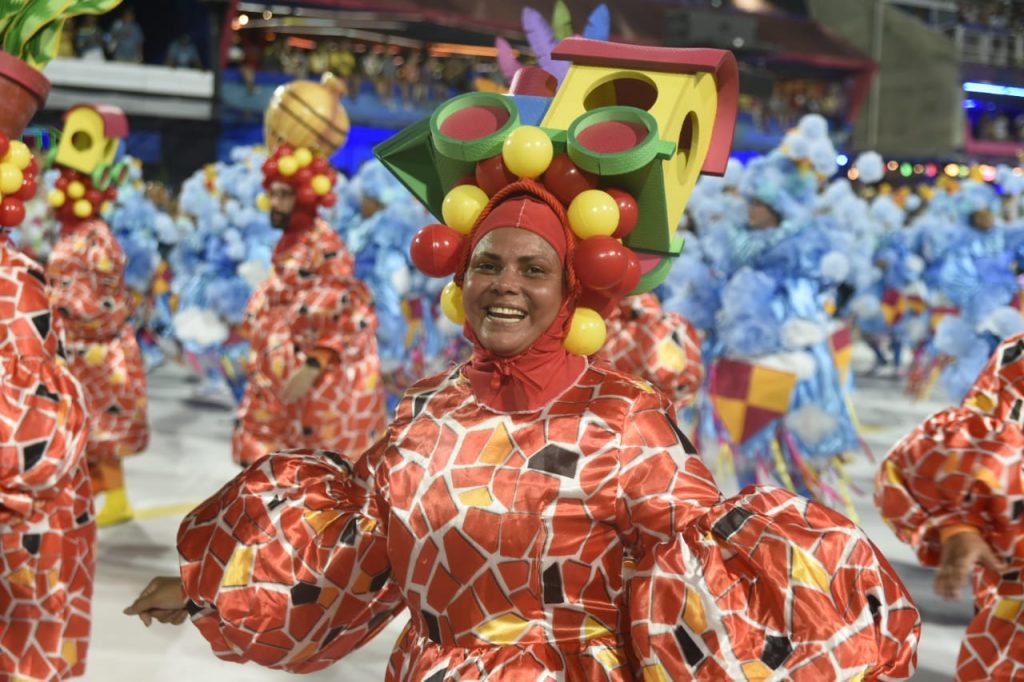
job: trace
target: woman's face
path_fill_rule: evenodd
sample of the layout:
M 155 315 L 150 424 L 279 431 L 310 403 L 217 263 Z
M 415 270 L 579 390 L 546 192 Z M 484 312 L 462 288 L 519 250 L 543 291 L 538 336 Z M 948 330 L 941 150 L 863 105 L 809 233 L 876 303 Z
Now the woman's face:
M 471 255 L 463 289 L 463 301 L 467 322 L 485 349 L 499 356 L 513 356 L 529 348 L 554 321 L 561 306 L 563 294 L 563 272 L 561 260 L 552 246 L 539 235 L 523 229 L 507 227 L 494 229 L 482 238 Z
M 766 204 L 756 200 L 750 200 L 748 203 L 748 224 L 749 228 L 755 230 L 769 229 L 779 226 L 779 220 L 775 212 Z
M 994 214 L 991 210 L 986 208 L 975 212 L 971 216 L 971 224 L 977 229 L 981 231 L 987 231 L 992 229 L 995 224 L 995 218 Z

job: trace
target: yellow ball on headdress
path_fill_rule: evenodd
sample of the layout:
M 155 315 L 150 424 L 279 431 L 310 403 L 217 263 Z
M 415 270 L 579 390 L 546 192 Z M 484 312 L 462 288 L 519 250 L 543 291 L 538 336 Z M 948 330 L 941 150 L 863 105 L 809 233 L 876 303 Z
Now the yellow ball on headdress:
M 570 204 L 568 215 L 570 227 L 575 235 L 581 239 L 585 239 L 596 236 L 610 236 L 615 232 L 620 219 L 618 202 L 609 194 L 601 190 L 586 190 L 577 195 Z
M 295 174 L 299 168 L 298 160 L 292 155 L 287 155 L 281 157 L 278 161 L 278 170 L 281 175 L 285 177 L 289 177 Z
M 468 234 L 472 228 L 489 199 L 486 193 L 476 185 L 461 185 L 452 189 L 445 197 L 442 204 L 442 214 L 445 224 L 461 234 Z
M 563 343 L 564 347 L 571 353 L 582 356 L 592 355 L 601 349 L 605 342 L 607 334 L 605 322 L 599 313 L 589 308 L 581 307 L 574 311 L 569 331 Z
M 13 140 L 10 143 L 7 153 L 2 161 L 11 163 L 20 170 L 25 170 L 31 162 L 32 154 L 28 147 L 24 143 L 19 140 Z
M 534 126 L 521 126 L 508 135 L 504 142 L 502 152 L 502 158 L 508 170 L 512 173 L 522 178 L 536 178 L 543 174 L 549 166 L 554 156 L 553 144 L 547 134 L 539 128 Z
M 454 282 L 449 282 L 442 290 L 440 298 L 440 304 L 442 311 L 449 320 L 458 325 L 462 325 L 465 321 L 465 314 L 463 303 L 462 289 Z
M 81 219 L 85 219 L 91 216 L 93 212 L 93 204 L 86 199 L 79 199 L 75 201 L 73 208 L 73 212 L 76 217 Z
M 320 174 L 313 177 L 310 183 L 314 193 L 318 196 L 325 196 L 331 189 L 331 182 L 328 176 Z
M 6 162 L 0 164 L 0 192 L 4 195 L 14 194 L 20 190 L 24 179 L 22 171 L 12 163 Z
M 66 202 L 67 196 L 66 198 L 65 192 L 59 189 L 54 189 L 49 192 L 48 197 L 48 201 L 49 205 L 55 208 L 61 208 Z
M 309 165 L 313 159 L 313 154 L 308 148 L 300 147 L 294 151 L 294 157 L 300 169 Z
M 68 196 L 73 199 L 81 199 L 85 194 L 85 187 L 83 183 L 77 180 L 74 180 L 68 184 L 67 191 Z

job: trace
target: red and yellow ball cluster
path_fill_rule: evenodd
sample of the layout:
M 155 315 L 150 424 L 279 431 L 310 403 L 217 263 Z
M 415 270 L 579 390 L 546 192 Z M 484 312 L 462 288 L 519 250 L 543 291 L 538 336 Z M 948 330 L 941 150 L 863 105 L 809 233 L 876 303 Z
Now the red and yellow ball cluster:
M 25 217 L 24 203 L 34 197 L 37 189 L 37 181 L 38 163 L 27 146 L 19 140 L 10 140 L 7 135 L 0 133 L 0 197 L 0 225 L 4 228 L 12 228 L 22 223 Z
M 431 224 L 421 229 L 412 242 L 410 253 L 415 266 L 430 277 L 453 276 L 462 261 L 469 234 L 490 198 L 505 186 L 523 177 L 538 181 L 566 207 L 570 229 L 577 239 L 573 267 L 582 290 L 565 344 L 570 351 L 582 355 L 594 354 L 605 342 L 605 329 L 602 314 L 608 314 L 619 300 L 637 287 L 641 277 L 641 264 L 636 254 L 621 242 L 635 227 L 638 215 L 637 201 L 628 193 L 616 188 L 599 188 L 599 177 L 578 167 L 567 154 L 555 155 L 551 138 L 536 126 L 522 126 L 509 133 L 499 155 L 477 162 L 473 176 L 462 178 L 446 195 L 442 204 L 443 223 Z M 459 325 L 464 321 L 459 287 L 453 281 L 442 291 L 441 306 L 447 317 Z
M 329 208 L 336 204 L 337 198 L 333 191 L 337 178 L 337 172 L 331 168 L 327 159 L 305 147 L 295 148 L 284 143 L 278 147 L 262 166 L 264 179 L 263 188 L 268 191 L 274 182 L 287 183 L 295 189 L 296 197 L 295 213 L 292 219 L 307 220 L 311 224 L 316 215 L 317 208 L 321 206 Z M 264 194 L 258 200 L 264 210 L 269 209 L 269 201 Z
M 107 188 L 102 190 L 95 186 L 90 176 L 66 167 L 59 167 L 60 173 L 48 197 L 49 204 L 54 208 L 56 216 L 61 223 L 68 224 L 90 219 L 100 214 L 108 203 L 117 199 L 117 186 L 112 181 Z

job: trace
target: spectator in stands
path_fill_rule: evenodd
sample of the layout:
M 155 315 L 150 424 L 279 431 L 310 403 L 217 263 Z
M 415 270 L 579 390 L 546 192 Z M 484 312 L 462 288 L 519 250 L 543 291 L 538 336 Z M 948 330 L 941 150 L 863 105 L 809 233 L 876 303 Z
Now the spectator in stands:
M 380 76 L 378 80 L 378 95 L 381 101 L 389 108 L 393 108 L 394 104 L 394 88 L 397 80 L 398 66 L 397 60 L 398 56 L 386 51 L 382 56 Z
M 106 59 L 103 44 L 103 37 L 96 15 L 86 15 L 82 17 L 82 22 L 78 27 L 74 37 L 75 49 L 79 57 L 86 60 L 101 61 Z
M 384 56 L 382 55 L 383 49 L 380 45 L 369 49 L 363 57 L 360 63 L 361 70 L 364 77 L 371 85 L 378 95 L 382 95 L 382 88 L 380 83 L 382 75 Z
M 134 10 L 130 6 L 123 11 L 121 16 L 113 25 L 107 37 L 108 48 L 114 61 L 136 63 L 141 63 L 143 59 L 143 43 L 144 37 L 140 27 L 136 22 Z
M 351 41 L 345 40 L 339 45 L 332 43 L 329 52 L 329 70 L 345 82 L 351 96 L 355 97 L 358 91 L 358 84 L 353 82 L 356 70 L 357 61 L 353 52 Z
M 166 65 L 176 68 L 201 69 L 202 65 L 198 52 L 190 37 L 187 33 L 183 33 L 177 39 L 172 42 L 168 48 L 165 61 Z
M 435 56 L 431 56 L 424 62 L 422 79 L 427 85 L 428 93 L 428 97 L 433 100 L 444 100 L 448 95 L 448 89 L 444 82 L 444 64 Z
M 423 80 L 422 53 L 418 50 L 412 50 L 400 68 L 398 74 L 398 80 L 403 104 L 407 109 L 412 104 L 420 105 L 426 101 L 426 88 Z

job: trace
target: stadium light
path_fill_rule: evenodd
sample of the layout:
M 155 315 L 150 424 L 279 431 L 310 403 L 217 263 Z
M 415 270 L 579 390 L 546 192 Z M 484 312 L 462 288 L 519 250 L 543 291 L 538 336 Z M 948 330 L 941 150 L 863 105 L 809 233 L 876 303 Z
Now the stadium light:
M 963 83 L 963 90 L 967 92 L 992 95 L 1024 98 L 1024 87 L 1009 86 L 987 83 L 969 81 Z

